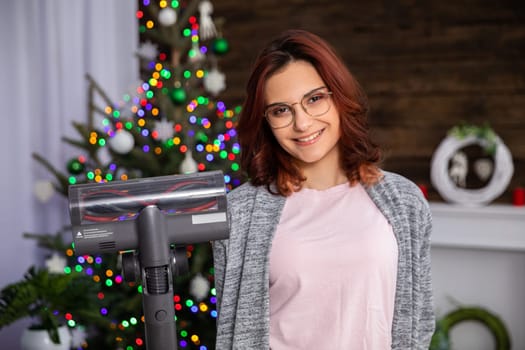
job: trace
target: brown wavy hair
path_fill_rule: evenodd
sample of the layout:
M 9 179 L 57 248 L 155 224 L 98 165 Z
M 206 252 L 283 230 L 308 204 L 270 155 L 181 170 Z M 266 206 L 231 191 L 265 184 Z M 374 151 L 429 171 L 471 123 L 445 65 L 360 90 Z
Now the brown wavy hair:
M 241 149 L 241 166 L 253 185 L 266 185 L 270 191 L 274 183 L 278 193 L 286 196 L 300 189 L 305 178 L 293 157 L 280 146 L 274 136 L 271 129 L 263 115 L 265 106 L 264 93 L 267 79 L 293 61 L 304 60 L 313 65 L 329 90 L 332 91 L 332 100 L 340 116 L 341 136 L 339 142 L 342 167 L 352 185 L 359 181 L 365 185 L 370 185 L 378 181 L 381 175 L 378 164 L 381 158 L 380 148 L 371 141 L 367 119 L 369 107 L 365 93 L 332 46 L 315 34 L 302 30 L 287 30 L 273 40 L 260 52 L 254 64 L 246 86 L 246 94 L 237 128 L 238 136 Z

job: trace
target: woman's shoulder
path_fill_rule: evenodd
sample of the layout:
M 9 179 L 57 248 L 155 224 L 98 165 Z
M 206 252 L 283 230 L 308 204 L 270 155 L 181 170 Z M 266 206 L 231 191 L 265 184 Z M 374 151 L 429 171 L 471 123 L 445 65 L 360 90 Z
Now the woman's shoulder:
M 420 208 L 424 210 L 428 210 L 428 202 L 419 187 L 411 180 L 397 173 L 382 170 L 383 176 L 379 182 L 369 188 L 369 194 L 377 200 L 406 205 Z
M 233 199 L 238 200 L 240 199 L 254 197 L 256 193 L 257 189 L 258 188 L 254 186 L 249 182 L 245 182 L 239 186 L 229 191 L 227 195 L 228 199 Z
M 379 183 L 387 187 L 395 188 L 402 193 L 412 195 L 422 196 L 422 193 L 418 186 L 411 180 L 400 174 L 392 172 L 386 171 L 382 171 L 383 175 L 382 179 Z
M 280 195 L 273 193 L 265 186 L 255 186 L 249 182 L 246 182 L 232 190 L 227 195 L 228 205 L 240 209 L 247 209 L 252 207 L 256 203 L 263 204 L 269 208 L 279 207 L 284 201 L 284 197 Z
M 227 197 L 228 205 L 233 208 L 233 207 L 238 209 L 247 208 L 253 206 L 256 197 L 261 188 L 253 185 L 249 182 L 246 182 L 228 192 Z
M 418 186 L 413 182 L 407 178 L 399 174 L 383 171 L 383 177 L 378 183 L 372 186 L 367 189 L 369 195 L 373 201 L 387 218 L 391 224 L 397 225 L 409 223 L 414 230 L 409 231 L 422 236 L 430 234 L 429 226 L 431 228 L 432 217 L 429 205 L 427 200 Z M 401 234 L 402 230 L 397 233 Z

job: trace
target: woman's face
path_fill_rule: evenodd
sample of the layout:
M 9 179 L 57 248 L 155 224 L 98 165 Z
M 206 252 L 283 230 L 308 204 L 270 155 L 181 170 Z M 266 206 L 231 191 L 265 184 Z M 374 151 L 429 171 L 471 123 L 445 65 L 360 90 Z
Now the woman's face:
M 328 170 L 339 166 L 339 150 L 337 145 L 340 137 L 340 125 L 339 114 L 330 96 L 321 94 L 329 92 L 320 76 L 312 65 L 305 61 L 293 61 L 268 79 L 265 88 L 265 97 L 267 116 L 269 111 L 277 118 L 288 110 L 279 103 L 290 105 L 294 111 L 294 120 L 287 126 L 276 128 L 272 128 L 273 134 L 283 149 L 299 161 L 299 166 L 304 169 L 314 167 L 321 166 Z M 301 106 L 301 101 L 308 110 L 317 108 L 315 105 L 319 99 L 328 99 L 322 103 L 329 104 L 327 112 L 316 117 L 309 116 Z M 324 112 L 324 107 L 318 111 Z M 277 104 L 277 109 L 273 108 Z

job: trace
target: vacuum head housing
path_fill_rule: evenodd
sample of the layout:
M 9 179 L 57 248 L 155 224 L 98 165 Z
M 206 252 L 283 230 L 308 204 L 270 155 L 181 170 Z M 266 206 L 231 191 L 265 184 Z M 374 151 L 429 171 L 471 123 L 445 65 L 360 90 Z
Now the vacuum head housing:
M 224 176 L 221 171 L 209 171 L 191 174 L 164 176 L 111 182 L 71 185 L 69 189 L 69 206 L 75 252 L 79 255 L 134 250 L 139 248 L 139 234 L 136 220 L 144 208 L 151 206 L 158 208 L 164 217 L 162 223 L 170 244 L 185 245 L 229 238 L 229 227 Z

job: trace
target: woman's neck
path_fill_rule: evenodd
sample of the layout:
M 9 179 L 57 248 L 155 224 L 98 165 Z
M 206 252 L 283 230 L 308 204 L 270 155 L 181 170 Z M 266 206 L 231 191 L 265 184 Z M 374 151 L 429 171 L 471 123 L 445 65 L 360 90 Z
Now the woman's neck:
M 321 158 L 313 162 L 298 162 L 303 175 L 306 177 L 306 181 L 302 185 L 302 187 L 319 190 L 324 190 L 328 188 L 348 182 L 346 174 L 341 165 L 339 149 L 337 145 L 333 149 L 328 152 Z
M 303 187 L 319 190 L 323 190 L 348 182 L 348 178 L 344 172 L 341 168 L 333 169 L 322 169 L 319 167 L 309 168 L 307 167 L 303 169 L 303 173 L 307 180 L 303 183 Z

